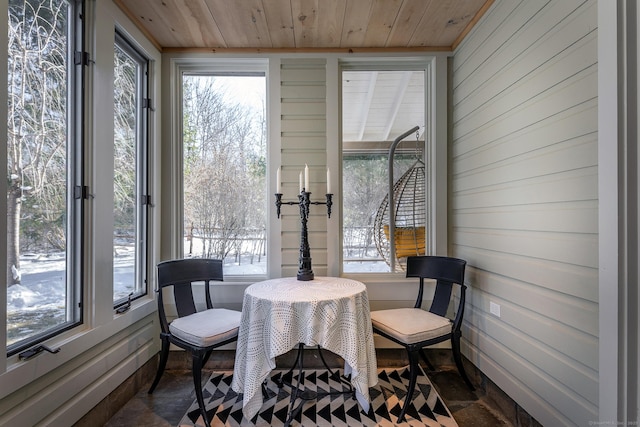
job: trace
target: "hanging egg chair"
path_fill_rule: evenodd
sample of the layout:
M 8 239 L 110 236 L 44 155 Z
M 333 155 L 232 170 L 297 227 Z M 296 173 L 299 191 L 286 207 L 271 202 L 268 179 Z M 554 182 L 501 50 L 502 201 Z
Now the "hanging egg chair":
M 407 256 L 426 254 L 426 233 L 427 215 L 425 199 L 425 164 L 420 158 L 403 174 L 397 182 L 393 183 L 393 152 L 397 143 L 408 134 L 417 131 L 417 127 L 397 139 L 390 151 L 389 171 L 390 175 L 390 190 L 381 203 L 376 214 L 374 225 L 374 238 L 377 250 L 393 271 L 404 270 Z

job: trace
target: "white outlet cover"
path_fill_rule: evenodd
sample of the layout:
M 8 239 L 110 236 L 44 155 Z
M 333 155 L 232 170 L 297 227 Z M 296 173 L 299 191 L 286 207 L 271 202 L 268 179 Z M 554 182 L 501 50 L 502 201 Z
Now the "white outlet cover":
M 498 317 L 500 317 L 501 316 L 500 311 L 500 305 L 491 301 L 490 304 L 490 313 Z

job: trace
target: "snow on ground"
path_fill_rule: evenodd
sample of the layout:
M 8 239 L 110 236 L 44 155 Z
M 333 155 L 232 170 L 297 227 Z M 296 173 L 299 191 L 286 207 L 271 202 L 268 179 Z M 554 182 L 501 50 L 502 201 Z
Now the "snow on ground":
M 12 286 L 7 289 L 7 309 L 9 313 L 30 310 L 51 309 L 55 308 L 60 309 L 64 307 L 66 295 L 65 278 L 65 262 L 64 253 L 45 255 L 28 254 L 21 258 L 21 284 Z M 116 298 L 125 297 L 131 292 L 134 272 L 134 253 L 131 247 L 117 247 L 114 253 L 114 294 Z M 266 274 L 266 256 L 261 257 L 260 263 L 251 264 L 250 256 L 241 257 L 241 263 L 234 262 L 234 257 L 229 257 L 224 266 L 224 275 L 257 275 Z
M 48 308 L 56 308 L 64 305 L 66 291 L 64 282 L 65 272 L 65 262 L 64 253 L 48 255 L 26 255 L 21 258 L 21 284 L 12 286 L 7 289 L 7 308 L 8 312 L 24 310 L 34 310 Z

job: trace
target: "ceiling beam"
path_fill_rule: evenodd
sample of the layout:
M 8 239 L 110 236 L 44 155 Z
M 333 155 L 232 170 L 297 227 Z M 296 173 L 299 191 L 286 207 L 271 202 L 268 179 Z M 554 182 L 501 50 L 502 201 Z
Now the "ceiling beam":
M 377 82 L 378 72 L 374 70 L 374 72 L 369 73 L 369 84 L 367 89 L 365 102 L 364 102 L 360 111 L 360 117 L 359 121 L 360 125 L 360 129 L 358 131 L 358 136 L 357 140 L 362 141 L 364 133 L 367 126 L 367 122 L 372 100 L 375 92 L 376 82 Z
M 397 90 L 396 92 L 397 96 L 394 98 L 394 102 L 390 109 L 390 114 L 387 116 L 388 118 L 383 135 L 383 140 L 389 140 L 389 135 L 394 124 L 399 110 L 403 102 L 405 93 L 409 85 L 412 72 L 410 71 L 405 71 L 402 76 L 402 77 L 398 82 Z

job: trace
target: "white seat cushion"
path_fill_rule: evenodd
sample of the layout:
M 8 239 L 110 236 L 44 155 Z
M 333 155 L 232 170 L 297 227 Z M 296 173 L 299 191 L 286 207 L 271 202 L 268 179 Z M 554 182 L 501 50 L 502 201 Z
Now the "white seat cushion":
M 375 311 L 371 312 L 371 318 L 373 327 L 393 337 L 406 344 L 411 344 L 446 335 L 451 333 L 452 324 L 451 320 L 421 309 L 413 308 L 401 308 L 399 309 L 392 309 Z
M 169 326 L 170 332 L 176 337 L 182 340 L 195 345 L 206 347 L 228 339 L 237 336 L 241 318 L 241 311 L 225 309 L 209 309 L 204 311 L 198 312 L 172 321 Z

